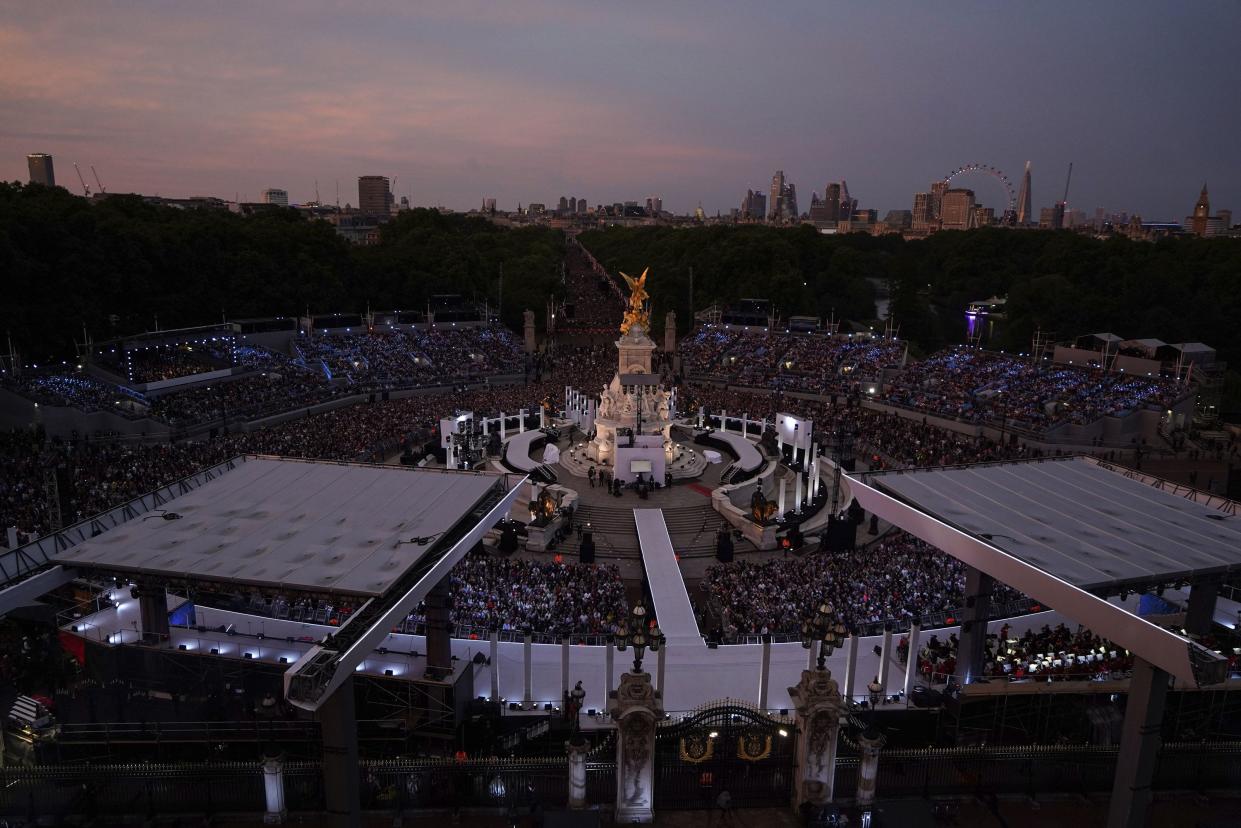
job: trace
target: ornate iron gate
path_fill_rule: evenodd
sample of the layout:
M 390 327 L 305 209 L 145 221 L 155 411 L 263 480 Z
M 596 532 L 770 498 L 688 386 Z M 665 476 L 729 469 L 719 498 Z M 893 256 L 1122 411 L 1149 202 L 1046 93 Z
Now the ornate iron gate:
M 713 806 L 721 791 L 728 790 L 735 807 L 774 806 L 789 804 L 792 789 L 795 753 L 795 730 L 791 721 L 774 718 L 743 702 L 724 700 L 699 709 L 678 721 L 662 724 L 657 728 L 655 758 L 655 809 L 706 808 Z

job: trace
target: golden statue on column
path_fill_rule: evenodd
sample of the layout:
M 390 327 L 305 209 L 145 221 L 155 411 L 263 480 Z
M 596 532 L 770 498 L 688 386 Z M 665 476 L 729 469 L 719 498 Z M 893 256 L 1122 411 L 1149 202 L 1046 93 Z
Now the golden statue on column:
M 622 334 L 628 334 L 632 326 L 637 322 L 645 332 L 649 330 L 649 311 L 645 303 L 650 294 L 645 290 L 645 282 L 649 271 L 649 267 L 642 272 L 641 276 L 635 279 L 621 271 L 621 275 L 632 290 L 620 329 Z

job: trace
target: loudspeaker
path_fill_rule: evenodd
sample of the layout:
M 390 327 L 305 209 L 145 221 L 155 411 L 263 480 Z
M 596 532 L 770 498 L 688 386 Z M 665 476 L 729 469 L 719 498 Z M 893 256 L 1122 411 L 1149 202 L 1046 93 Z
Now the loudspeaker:
M 593 564 L 595 561 L 595 546 L 591 532 L 583 532 L 579 549 L 579 559 L 582 564 Z
M 716 557 L 719 562 L 727 563 L 733 561 L 734 557 L 734 547 L 732 539 L 730 535 L 727 531 L 721 531 L 717 536 Z

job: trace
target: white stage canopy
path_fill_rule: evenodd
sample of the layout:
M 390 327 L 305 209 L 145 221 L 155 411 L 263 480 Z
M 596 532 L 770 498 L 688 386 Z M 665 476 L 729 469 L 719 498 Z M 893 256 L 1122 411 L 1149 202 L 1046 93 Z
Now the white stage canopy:
M 434 540 L 468 514 L 497 483 L 496 475 L 249 456 L 232 471 L 167 502 L 165 509 L 128 522 L 55 555 L 55 561 L 68 566 L 279 588 L 375 596 L 384 593 L 434 545 Z

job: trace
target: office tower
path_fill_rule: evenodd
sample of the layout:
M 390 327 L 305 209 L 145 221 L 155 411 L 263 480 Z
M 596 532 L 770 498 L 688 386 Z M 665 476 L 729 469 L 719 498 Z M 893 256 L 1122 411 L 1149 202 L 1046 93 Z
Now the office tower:
M 579 215 L 585 215 L 588 211 L 588 205 L 587 200 L 583 197 L 578 197 L 577 207 L 577 211 Z
M 262 191 L 262 203 L 289 207 L 288 191 L 276 188 L 270 188 Z
M 823 205 L 826 212 L 824 218 L 834 224 L 840 218 L 841 200 L 841 185 L 838 183 L 830 183 L 826 185 L 823 201 Z
M 407 211 L 411 209 L 410 204 L 408 196 L 402 196 L 399 201 L 399 211 Z
M 785 219 L 792 221 L 796 221 L 800 215 L 798 207 L 795 185 L 791 182 L 786 184 L 782 196 L 783 201 L 782 208 L 782 214 Z
M 972 227 L 980 227 L 989 226 L 995 223 L 995 213 L 994 208 L 986 207 L 979 205 L 975 205 L 972 214 Z
M 1033 219 L 1031 203 L 1031 164 L 1027 161 L 1017 197 L 1017 214 L 1016 221 L 1019 226 L 1025 225 Z
M 768 202 L 769 210 L 769 218 L 776 221 L 780 216 L 779 210 L 780 204 L 780 200 L 785 188 L 785 178 L 782 170 L 777 170 L 775 174 L 773 175 Z
M 577 201 L 576 197 L 569 197 L 567 205 L 567 214 L 576 214 L 577 210 Z
M 942 221 L 943 197 L 950 187 L 949 182 L 941 180 L 932 183 L 930 190 L 931 199 L 932 213 L 934 220 L 938 221 Z
M 1232 210 L 1228 209 L 1222 209 L 1218 211 L 1218 218 L 1225 233 L 1231 230 L 1232 224 Z
M 857 210 L 858 201 L 850 196 L 846 181 L 842 179 L 840 183 L 840 196 L 839 221 L 850 221 L 856 208 Z
M 974 212 L 975 202 L 975 194 L 971 189 L 953 188 L 944 191 L 941 207 L 941 227 L 945 230 L 965 230 L 972 228 L 975 218 Z
M 557 212 L 562 215 L 568 211 L 569 206 L 567 197 L 563 196 L 559 197 Z
M 741 203 L 740 215 L 743 220 L 756 221 L 762 221 L 766 216 L 766 198 L 761 192 L 757 192 L 748 189 L 746 194 Z
M 1046 207 L 1040 209 L 1040 216 L 1038 225 L 1039 229 L 1056 229 L 1056 219 L 1057 207 Z
M 27 155 L 29 176 L 29 182 L 51 186 L 55 186 L 53 158 L 50 154 L 37 153 Z
M 358 208 L 361 213 L 374 216 L 387 216 L 392 212 L 393 200 L 388 176 L 359 176 L 358 183 Z
M 913 230 L 924 231 L 934 229 L 937 223 L 934 214 L 931 194 L 927 192 L 915 193 L 911 221 L 911 226 Z
M 662 197 L 655 195 L 657 196 L 651 196 L 646 199 L 646 204 L 648 213 L 653 216 L 659 215 L 662 211 Z

